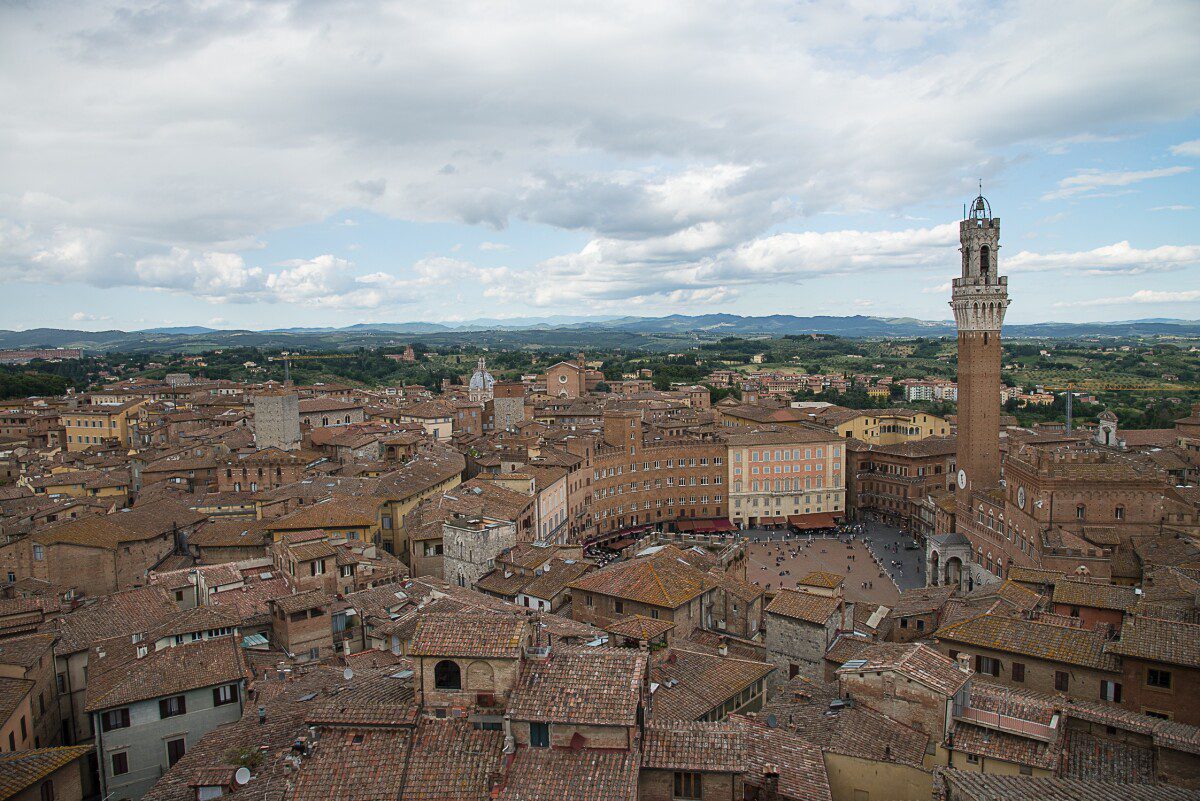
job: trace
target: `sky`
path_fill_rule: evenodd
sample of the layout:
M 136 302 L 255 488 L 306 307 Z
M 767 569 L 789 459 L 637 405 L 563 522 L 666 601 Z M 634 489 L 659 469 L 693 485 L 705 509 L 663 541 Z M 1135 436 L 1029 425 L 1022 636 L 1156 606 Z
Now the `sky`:
M 949 281 L 958 271 L 957 219 L 981 186 L 1001 224 L 1000 271 L 1010 276 L 1009 323 L 1200 317 L 1200 2 L 1173 2 L 753 2 L 357 2 L 350 0 L 75 2 L 0 0 L 0 328 L 131 329 L 180 325 L 250 328 L 565 315 L 816 314 L 949 319 Z

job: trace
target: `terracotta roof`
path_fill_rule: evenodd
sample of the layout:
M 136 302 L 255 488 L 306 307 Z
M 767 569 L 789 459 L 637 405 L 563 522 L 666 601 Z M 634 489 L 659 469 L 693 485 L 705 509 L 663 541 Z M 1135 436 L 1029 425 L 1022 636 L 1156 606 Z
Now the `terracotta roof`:
M 497 795 L 497 801 L 633 801 L 637 798 L 640 757 L 637 751 L 605 751 L 522 748 L 517 750 L 508 769 L 507 780 Z
M 565 560 L 555 559 L 548 570 L 544 571 L 541 576 L 534 576 L 530 582 L 524 586 L 522 593 L 531 597 L 546 600 L 550 600 L 556 597 L 575 581 L 583 576 L 593 569 L 593 565 L 582 561 L 575 561 L 569 565 Z
M 897 601 L 892 604 L 889 614 L 894 617 L 900 617 L 931 613 L 941 610 L 945 603 L 956 591 L 955 586 L 939 586 L 911 589 L 902 591 Z
M 822 626 L 838 611 L 841 601 L 837 598 L 786 589 L 781 589 L 765 610 L 768 613 L 801 620 Z
M 946 696 L 953 696 L 969 679 L 971 674 L 960 669 L 956 663 L 923 643 L 876 643 L 855 655 L 855 661 L 864 660 L 864 665 L 844 666 L 837 673 L 861 673 L 881 671 L 893 671 L 920 683 Z
M 509 700 L 508 715 L 517 720 L 558 723 L 580 723 L 592 725 L 633 726 L 637 721 L 637 713 L 647 672 L 647 655 L 636 649 L 616 648 L 571 648 L 563 646 L 552 649 L 549 659 L 526 661 Z
M 987 758 L 1053 771 L 1061 757 L 1063 738 L 1059 737 L 1049 743 L 1015 734 L 974 725 L 960 721 L 955 721 L 952 728 L 954 750 Z
M 208 520 L 189 536 L 188 543 L 198 547 L 249 547 L 262 548 L 269 539 L 266 522 L 247 518 Z
M 87 515 L 38 531 L 31 535 L 33 540 L 42 544 L 65 543 L 111 550 L 115 550 L 121 543 L 151 539 L 167 534 L 176 526 L 183 527 L 194 525 L 206 519 L 205 515 L 193 511 L 184 504 L 169 500 L 162 500 L 149 504 L 104 515 Z
M 671 620 L 657 619 L 635 614 L 617 619 L 604 627 L 604 631 L 621 636 L 641 640 L 654 640 L 675 627 L 675 623 Z
M 461 613 L 456 614 L 427 614 L 419 619 L 410 644 L 410 653 L 415 656 L 452 656 L 490 658 L 519 658 L 525 634 L 525 623 L 511 616 L 495 614 Z
M 1103 634 L 1094 631 L 1065 627 L 991 613 L 943 626 L 932 635 L 938 640 L 975 646 L 998 651 L 1023 654 L 1032 657 L 1108 671 L 1119 671 L 1115 658 L 1105 652 L 1105 639 Z
M 41 659 L 52 647 L 56 639 L 55 635 L 51 633 L 40 633 L 23 636 L 0 639 L 0 665 L 14 665 L 28 669 L 37 664 Z
M 1145 616 L 1126 617 L 1122 625 L 1120 639 L 1108 644 L 1108 651 L 1129 657 L 1190 667 L 1200 667 L 1200 624 L 1164 620 Z
M 120 636 L 128 637 L 136 633 L 143 633 L 160 622 L 178 613 L 179 609 L 168 592 L 160 585 L 127 590 L 100 597 L 93 602 L 80 607 L 57 621 L 59 639 L 55 647 L 55 654 L 63 656 L 88 649 L 92 644 L 106 638 Z
M 286 595 L 272 599 L 272 603 L 285 614 L 291 614 L 327 605 L 332 602 L 332 598 L 322 590 L 316 589 L 308 591 Z
M 93 750 L 91 745 L 53 748 L 45 748 L 6 753 L 0 754 L 0 801 L 5 801 L 49 777 L 55 772 L 84 757 Z
M 335 497 L 328 500 L 305 506 L 297 511 L 273 521 L 266 526 L 268 530 L 276 531 L 289 530 L 304 530 L 334 528 L 367 527 L 377 524 L 380 504 L 376 501 L 363 498 Z
M 398 789 L 402 784 L 407 761 L 402 757 L 409 747 L 412 729 L 376 728 L 365 729 L 337 728 L 325 731 L 314 746 L 314 753 L 304 761 L 292 780 L 290 791 L 283 796 L 285 801 L 329 801 L 333 799 L 353 799 L 357 801 L 395 801 Z
M 782 797 L 810 801 L 831 801 L 832 796 L 823 753 L 818 746 L 781 727 L 770 728 L 762 719 L 753 719 L 733 714 L 728 721 L 739 728 L 746 746 L 745 782 L 757 786 L 756 777 L 760 777 L 769 769 L 778 772 L 778 791 Z
M 830 701 L 839 698 L 836 684 L 826 686 L 813 684 L 799 675 L 768 700 L 758 717 L 775 716 L 779 727 L 795 733 L 826 751 L 873 761 L 892 762 L 923 768 L 925 751 L 930 738 L 927 734 L 898 722 L 864 705 L 848 706 L 836 711 L 830 709 Z
M 286 782 L 294 775 L 287 761 L 296 738 L 309 733 L 305 718 L 320 694 L 345 684 L 341 667 L 319 665 L 289 681 L 270 678 L 255 681 L 257 695 L 254 704 L 247 703 L 239 720 L 214 729 L 189 747 L 183 758 L 164 774 L 144 796 L 142 801 L 196 801 L 195 782 L 217 766 L 237 768 L 230 757 L 249 752 L 261 755 L 262 761 L 253 771 L 254 779 L 247 785 L 238 789 L 237 796 L 241 801 L 281 801 Z M 261 705 L 266 711 L 266 720 L 261 725 L 258 720 L 257 707 Z
M 1194 790 L 1157 784 L 1135 784 L 1055 778 L 1036 778 L 1029 776 L 1005 775 L 948 769 L 942 769 L 939 774 L 941 783 L 953 789 L 954 797 L 963 801 L 1112 801 L 1116 796 L 1125 801 L 1195 801 L 1196 795 Z
M 151 643 L 145 657 L 136 658 L 136 646 L 123 639 L 119 642 L 110 639 L 89 652 L 89 676 L 86 694 L 86 711 L 91 712 L 127 705 L 139 701 L 178 694 L 189 690 L 239 681 L 246 675 L 246 668 L 237 639 L 229 635 L 165 648 L 155 651 Z
M 489 773 L 498 769 L 502 759 L 503 732 L 476 729 L 468 720 L 442 720 L 422 718 L 413 737 L 404 784 L 398 801 L 478 801 L 486 797 L 489 790 Z
M 798 583 L 804 585 L 832 589 L 841 586 L 844 582 L 844 576 L 823 571 L 813 571 L 801 578 Z
M 699 650 L 672 647 L 665 658 L 654 662 L 651 671 L 652 681 L 660 686 L 654 691 L 652 709 L 654 718 L 658 720 L 697 720 L 713 709 L 770 674 L 775 666 L 770 663 L 730 656 L 724 657 Z
M 621 598 L 664 608 L 675 609 L 714 587 L 716 583 L 712 577 L 690 565 L 676 547 L 667 546 L 652 555 L 616 563 L 573 582 L 569 585 L 573 588 Z
M 412 676 L 403 677 L 393 664 L 377 668 L 366 668 L 360 664 L 355 666 L 353 677 L 340 683 L 333 691 L 314 699 L 305 720 L 312 725 L 365 726 L 386 726 L 390 727 L 412 725 L 416 721 L 418 709 L 414 696 Z
M 1064 578 L 1054 585 L 1053 603 L 1123 611 L 1131 607 L 1139 601 L 1139 594 L 1131 587 L 1072 580 Z
M 16 678 L 4 676 L 0 676 L 0 720 L 8 721 L 21 703 L 32 691 L 36 685 L 34 681 L 21 678 Z
M 649 721 L 644 728 L 642 764 L 644 768 L 659 770 L 739 773 L 744 770 L 746 762 L 746 744 L 741 727 L 725 723 L 709 723 L 678 721 Z

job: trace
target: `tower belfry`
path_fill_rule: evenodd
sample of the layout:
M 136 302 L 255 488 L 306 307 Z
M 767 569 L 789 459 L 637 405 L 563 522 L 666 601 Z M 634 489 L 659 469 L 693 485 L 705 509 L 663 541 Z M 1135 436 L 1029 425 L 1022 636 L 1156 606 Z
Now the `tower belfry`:
M 999 247 L 1000 219 L 993 216 L 990 204 L 981 192 L 973 201 L 960 225 L 961 276 L 953 280 L 951 304 L 956 322 L 958 343 L 957 505 L 960 514 L 969 514 L 971 490 L 997 486 L 1000 479 L 1000 412 L 1001 328 L 1008 303 L 1007 277 L 999 275 Z

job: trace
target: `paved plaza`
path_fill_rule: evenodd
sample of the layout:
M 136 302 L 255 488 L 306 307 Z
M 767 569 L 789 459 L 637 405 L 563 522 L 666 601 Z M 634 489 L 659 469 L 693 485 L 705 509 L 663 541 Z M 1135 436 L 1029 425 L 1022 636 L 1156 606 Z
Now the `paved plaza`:
M 921 550 L 905 550 L 904 544 L 912 540 L 895 528 L 875 523 L 866 523 L 861 534 L 853 538 L 809 537 L 777 531 L 755 531 L 742 533 L 751 541 L 747 547 L 749 562 L 747 578 L 767 590 L 796 588 L 799 579 L 812 571 L 824 571 L 844 576 L 846 596 L 850 600 L 892 606 L 899 596 L 898 584 L 901 589 L 924 586 L 924 577 L 919 568 L 922 562 Z M 899 562 L 901 566 L 892 566 L 893 561 Z M 882 562 L 882 569 L 873 554 Z

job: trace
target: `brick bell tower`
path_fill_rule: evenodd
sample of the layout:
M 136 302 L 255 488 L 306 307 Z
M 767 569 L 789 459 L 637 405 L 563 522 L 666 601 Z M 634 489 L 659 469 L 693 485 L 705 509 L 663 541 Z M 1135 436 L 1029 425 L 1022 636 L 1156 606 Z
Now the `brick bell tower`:
M 971 491 L 997 486 L 1000 479 L 1000 452 L 1001 328 L 1008 303 L 1007 278 L 998 274 L 1000 219 L 993 217 L 989 202 L 980 194 L 971 204 L 969 214 L 959 223 L 962 260 L 961 277 L 954 279 L 951 302 L 956 324 L 958 341 L 957 508 L 969 511 Z

